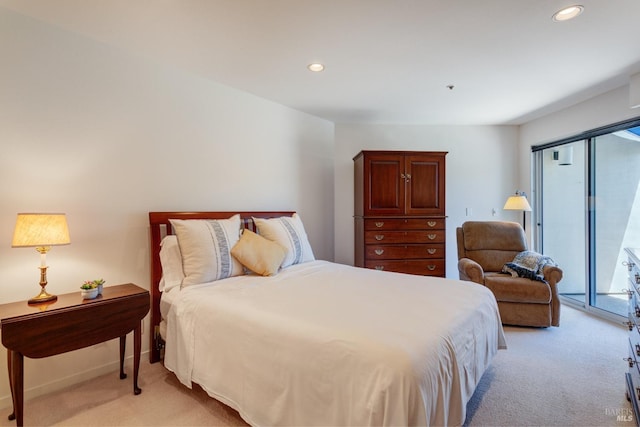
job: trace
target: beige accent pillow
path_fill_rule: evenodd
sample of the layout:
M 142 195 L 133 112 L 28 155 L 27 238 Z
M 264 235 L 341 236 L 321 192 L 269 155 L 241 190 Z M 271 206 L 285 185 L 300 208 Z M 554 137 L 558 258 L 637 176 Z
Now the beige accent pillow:
M 270 276 L 277 273 L 286 255 L 286 250 L 279 244 L 268 240 L 245 228 L 239 240 L 231 250 L 231 254 L 244 266 L 254 272 L 263 276 Z

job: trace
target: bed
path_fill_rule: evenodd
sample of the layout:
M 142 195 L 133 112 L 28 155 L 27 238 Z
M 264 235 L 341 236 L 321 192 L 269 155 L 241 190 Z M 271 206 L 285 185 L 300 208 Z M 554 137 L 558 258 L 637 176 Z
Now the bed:
M 151 362 L 159 361 L 162 350 L 165 365 L 187 388 L 197 383 L 212 397 L 237 410 L 242 418 L 252 425 L 462 425 L 465 420 L 467 403 L 498 350 L 506 346 L 496 300 L 486 288 L 469 282 L 364 269 L 318 260 L 305 251 L 305 242 L 288 252 L 303 251 L 298 260 L 281 261 L 285 267 L 270 275 L 239 274 L 212 281 L 194 281 L 187 286 L 166 287 L 160 255 L 161 242 L 189 220 L 211 219 L 224 221 L 239 214 L 239 228 L 257 231 L 256 220 L 262 224 L 297 216 L 294 212 L 150 212 L 151 248 Z M 182 251 L 183 263 L 188 264 L 188 252 Z

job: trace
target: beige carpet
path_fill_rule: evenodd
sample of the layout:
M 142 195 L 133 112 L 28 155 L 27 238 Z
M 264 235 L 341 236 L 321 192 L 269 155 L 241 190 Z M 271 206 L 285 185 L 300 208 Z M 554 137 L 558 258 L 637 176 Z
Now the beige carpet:
M 626 370 L 627 332 L 623 327 L 599 320 L 574 309 L 563 307 L 560 328 L 536 329 L 507 327 L 506 332 L 509 349 L 500 352 L 483 378 L 469 404 L 466 426 L 634 426 L 636 421 L 617 421 L 617 415 L 628 415 L 631 407 L 626 400 L 624 374 Z M 210 398 L 199 387 L 190 390 L 183 386 L 160 364 L 151 365 L 145 360 L 141 365 L 140 387 L 144 390 L 140 396 L 133 396 L 131 379 L 120 381 L 116 372 L 50 395 L 38 397 L 25 403 L 25 426 L 216 426 L 245 425 L 236 412 Z M 15 426 L 15 422 L 6 421 L 10 408 L 0 409 L 0 426 Z
M 624 375 L 629 366 L 622 359 L 628 356 L 628 332 L 623 326 L 600 320 L 577 310 L 562 306 L 561 327 L 544 329 L 505 327 L 508 349 L 498 353 L 492 365 L 483 377 L 467 407 L 468 411 L 466 425 L 477 426 L 635 426 L 635 421 L 617 422 L 617 415 L 630 415 L 631 407 L 625 396 L 626 385 Z

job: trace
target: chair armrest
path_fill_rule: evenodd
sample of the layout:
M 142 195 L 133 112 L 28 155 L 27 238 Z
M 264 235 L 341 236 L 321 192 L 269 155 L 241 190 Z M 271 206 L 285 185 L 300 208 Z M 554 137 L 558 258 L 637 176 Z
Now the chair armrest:
M 461 281 L 462 280 L 472 281 L 480 284 L 484 285 L 484 272 L 482 267 L 476 262 L 468 258 L 461 258 L 458 263 L 458 268 Z
M 550 287 L 551 293 L 551 326 L 559 326 L 560 310 L 560 303 L 558 289 L 558 282 L 562 279 L 563 275 L 562 271 L 559 267 L 547 265 L 543 270 L 545 280 L 547 281 Z
M 563 271 L 559 267 L 555 266 L 548 265 L 544 267 L 543 272 L 544 278 L 550 285 L 554 285 L 558 283 L 562 279 L 563 275 Z

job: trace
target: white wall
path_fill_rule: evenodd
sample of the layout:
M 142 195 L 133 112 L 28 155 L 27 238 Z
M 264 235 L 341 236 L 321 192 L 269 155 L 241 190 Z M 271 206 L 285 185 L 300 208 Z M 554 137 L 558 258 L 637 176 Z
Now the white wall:
M 156 63 L 43 24 L 0 8 L 0 201 L 0 303 L 25 300 L 37 293 L 39 256 L 33 249 L 11 249 L 10 244 L 17 212 L 67 212 L 72 244 L 53 248 L 49 254 L 48 291 L 57 294 L 77 291 L 83 280 L 104 277 L 108 286 L 129 281 L 148 289 L 149 276 L 148 211 L 180 210 L 299 210 L 317 258 L 332 260 L 334 255 L 333 228 L 334 196 L 333 152 L 334 124 L 172 68 Z M 115 368 L 118 357 L 117 341 L 46 359 L 25 360 L 26 398 Z M 0 362 L 0 406 L 10 405 L 5 357 Z M 143 339 L 143 352 L 148 348 L 148 324 Z
M 518 187 L 518 166 L 516 162 L 518 151 L 518 129 L 514 126 L 412 126 L 390 125 L 338 125 L 336 127 L 335 158 L 335 262 L 354 264 L 354 234 L 353 219 L 354 207 L 353 158 L 360 150 L 392 150 L 447 151 L 446 164 L 447 261 L 446 274 L 448 278 L 458 278 L 455 228 L 467 220 L 505 220 L 522 222 L 522 214 L 501 209 L 507 199 Z M 466 208 L 472 208 L 472 215 L 466 217 Z M 494 208 L 497 215 L 491 215 Z

